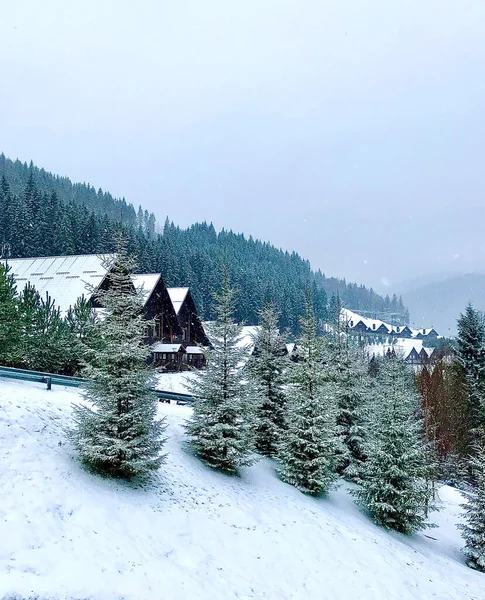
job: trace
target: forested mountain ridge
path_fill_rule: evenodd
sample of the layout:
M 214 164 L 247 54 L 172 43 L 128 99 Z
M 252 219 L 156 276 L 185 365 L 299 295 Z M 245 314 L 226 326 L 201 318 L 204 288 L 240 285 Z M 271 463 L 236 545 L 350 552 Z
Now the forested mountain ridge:
M 309 261 L 303 259 L 295 252 L 289 253 L 264 242 L 225 230 L 218 233 L 212 224 L 197 223 L 186 229 L 179 228 L 167 219 L 159 234 L 154 216 L 104 192 L 97 192 L 87 184 L 72 184 L 68 178 L 60 178 L 25 163 L 11 161 L 2 154 L 0 158 L 0 244 L 9 244 L 11 257 L 44 256 L 70 254 L 114 252 L 116 235 L 121 231 L 127 239 L 130 251 L 137 255 L 139 272 L 161 272 L 167 286 L 189 286 L 202 319 L 213 318 L 213 291 L 219 289 L 223 261 L 227 260 L 230 266 L 231 280 L 239 291 L 235 318 L 250 324 L 258 323 L 258 311 L 266 301 L 273 300 L 281 312 L 280 326 L 296 333 L 300 315 L 304 314 L 305 292 L 311 292 L 316 314 L 320 320 L 326 320 L 333 306 L 332 297 L 338 293 L 343 305 L 355 310 L 379 314 L 388 311 L 401 314 L 406 320 L 406 309 L 397 297 L 383 299 L 371 289 L 334 278 L 326 278 L 321 271 L 312 271 Z
M 72 183 L 68 177 L 60 177 L 35 166 L 31 161 L 29 165 L 19 160 L 12 161 L 1 152 L 0 157 L 0 178 L 4 175 L 8 182 L 12 193 L 21 196 L 31 176 L 33 176 L 35 181 L 37 190 L 42 193 L 50 193 L 54 190 L 63 203 L 73 202 L 74 204 L 84 206 L 98 214 L 107 215 L 114 220 L 131 225 L 137 225 L 140 219 L 139 208 L 137 213 L 132 204 L 128 204 L 124 198 L 120 199 L 115 198 L 108 192 L 104 192 L 100 187 L 97 191 L 91 184 L 81 183 Z M 154 216 L 144 211 L 142 218 L 146 221 L 154 222 Z

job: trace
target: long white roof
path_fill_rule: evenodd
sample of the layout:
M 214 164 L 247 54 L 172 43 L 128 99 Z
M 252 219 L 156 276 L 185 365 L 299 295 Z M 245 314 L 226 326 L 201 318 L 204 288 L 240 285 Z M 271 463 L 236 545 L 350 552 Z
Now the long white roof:
M 364 317 L 346 308 L 342 308 L 341 312 L 341 316 L 342 320 L 353 324 L 349 327 L 354 327 L 361 321 L 371 330 L 377 330 L 382 325 L 384 325 L 390 333 L 392 331 L 393 327 L 387 323 L 377 319 L 372 319 Z
M 167 288 L 172 304 L 176 314 L 178 314 L 190 288 L 186 287 L 173 287 L 171 288 Z
M 31 284 L 43 298 L 48 292 L 62 312 L 66 312 L 82 296 L 89 298 L 102 281 L 106 274 L 106 266 L 116 255 L 110 255 L 76 255 L 52 257 L 46 257 L 15 259 L 9 260 L 8 264 L 15 279 L 18 291 L 21 292 L 27 283 Z

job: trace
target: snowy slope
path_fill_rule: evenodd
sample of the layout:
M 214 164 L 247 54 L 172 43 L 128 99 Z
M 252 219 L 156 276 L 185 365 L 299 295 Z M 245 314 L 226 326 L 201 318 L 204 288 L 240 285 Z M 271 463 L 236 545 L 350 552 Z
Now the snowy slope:
M 459 550 L 461 542 L 454 525 L 460 513 L 458 492 L 446 487 L 440 491 L 444 509 L 435 519 L 441 526 L 428 532 L 436 541 L 419 534 L 410 539 L 378 529 L 355 507 L 344 488 L 332 494 L 329 500 L 308 498 L 276 478 L 269 460 L 244 470 L 240 478 L 232 478 L 209 471 L 184 451 L 181 425 L 191 410 L 187 407 L 160 404 L 160 413 L 168 415 L 169 457 L 153 482 L 142 489 L 90 475 L 79 467 L 63 437 L 63 428 L 70 424 L 70 403 L 79 399 L 77 392 L 58 389 L 49 392 L 33 384 L 0 382 L 0 480 L 2 493 L 0 507 L 0 598 L 20 597 L 53 598 L 149 600 L 154 599 L 226 600 L 230 599 L 381 600 L 485 600 L 485 576 L 464 567 Z

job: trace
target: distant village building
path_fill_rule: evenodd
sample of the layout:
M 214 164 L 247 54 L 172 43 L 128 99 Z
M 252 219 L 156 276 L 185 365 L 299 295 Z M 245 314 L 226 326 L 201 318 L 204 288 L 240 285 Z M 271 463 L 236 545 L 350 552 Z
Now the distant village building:
M 144 317 L 154 323 L 147 328 L 145 341 L 149 344 L 152 354 L 151 363 L 156 367 L 172 371 L 192 367 L 201 367 L 206 363 L 202 346 L 208 346 L 209 342 L 196 310 L 195 304 L 188 288 L 166 288 L 161 274 L 136 274 L 132 276 L 133 288 L 142 291 L 144 302 Z M 115 254 L 101 256 L 97 255 L 85 255 L 13 259 L 8 262 L 19 292 L 28 284 L 32 285 L 43 298 L 47 293 L 64 315 L 82 297 L 89 299 L 95 308 L 102 308 L 96 298 L 96 291 L 109 286 L 107 265 L 114 263 Z
M 417 330 L 413 329 L 407 325 L 399 326 L 394 326 L 377 319 L 372 319 L 364 317 L 348 309 L 343 308 L 341 314 L 341 320 L 345 323 L 348 328 L 350 333 L 365 336 L 377 336 L 383 338 L 391 336 L 397 338 L 426 340 L 440 337 L 434 328 L 425 328 Z

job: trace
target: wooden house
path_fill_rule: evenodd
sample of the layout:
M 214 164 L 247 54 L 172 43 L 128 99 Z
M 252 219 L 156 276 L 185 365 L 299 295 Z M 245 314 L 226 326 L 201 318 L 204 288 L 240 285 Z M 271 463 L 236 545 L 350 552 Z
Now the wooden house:
M 181 330 L 182 340 L 183 343 L 193 345 L 209 346 L 209 341 L 206 335 L 201 321 L 198 315 L 196 307 L 191 293 L 188 287 L 183 288 L 180 287 L 176 288 L 167 288 L 168 293 Z
M 432 352 L 431 352 L 428 354 L 427 350 L 424 348 L 423 347 L 419 353 L 419 356 L 421 364 L 425 364 L 429 362 Z
M 64 316 L 80 297 L 88 298 L 96 309 L 102 308 L 96 297 L 97 290 L 109 288 L 110 282 L 109 272 L 114 268 L 116 255 L 78 255 L 54 257 L 39 257 L 9 260 L 9 266 L 20 292 L 28 282 L 43 296 L 48 293 Z M 182 345 L 184 334 L 170 297 L 160 274 L 138 274 L 131 277 L 134 288 L 142 291 L 144 302 L 144 314 L 146 319 L 153 322 L 146 330 L 146 342 L 151 346 L 157 343 L 162 344 Z M 185 348 L 174 351 L 157 346 L 159 351 L 153 353 L 151 364 L 169 369 L 178 369 L 187 353 Z M 205 341 L 199 330 L 195 327 L 197 342 L 199 338 Z
M 419 331 L 415 337 L 418 339 L 436 339 L 439 337 L 438 334 L 434 328 L 424 328 L 420 330 Z
M 412 349 L 406 357 L 405 360 L 409 363 L 415 365 L 421 364 L 421 359 L 420 355 L 414 347 Z
M 365 334 L 368 332 L 368 328 L 366 324 L 361 320 L 354 324 L 353 326 L 351 320 L 349 324 L 352 332 L 358 334 Z
M 171 371 L 179 371 L 183 369 L 184 363 L 184 359 L 187 355 L 186 350 L 181 343 L 166 343 L 158 341 L 152 344 L 151 349 L 154 366 L 163 368 L 164 370 Z
M 411 329 L 407 326 L 403 326 L 402 328 L 401 326 L 398 336 L 401 338 L 411 338 L 413 335 L 413 333 Z
M 383 322 L 377 329 L 373 330 L 371 330 L 372 332 L 378 335 L 389 335 L 390 331 L 390 330 Z

